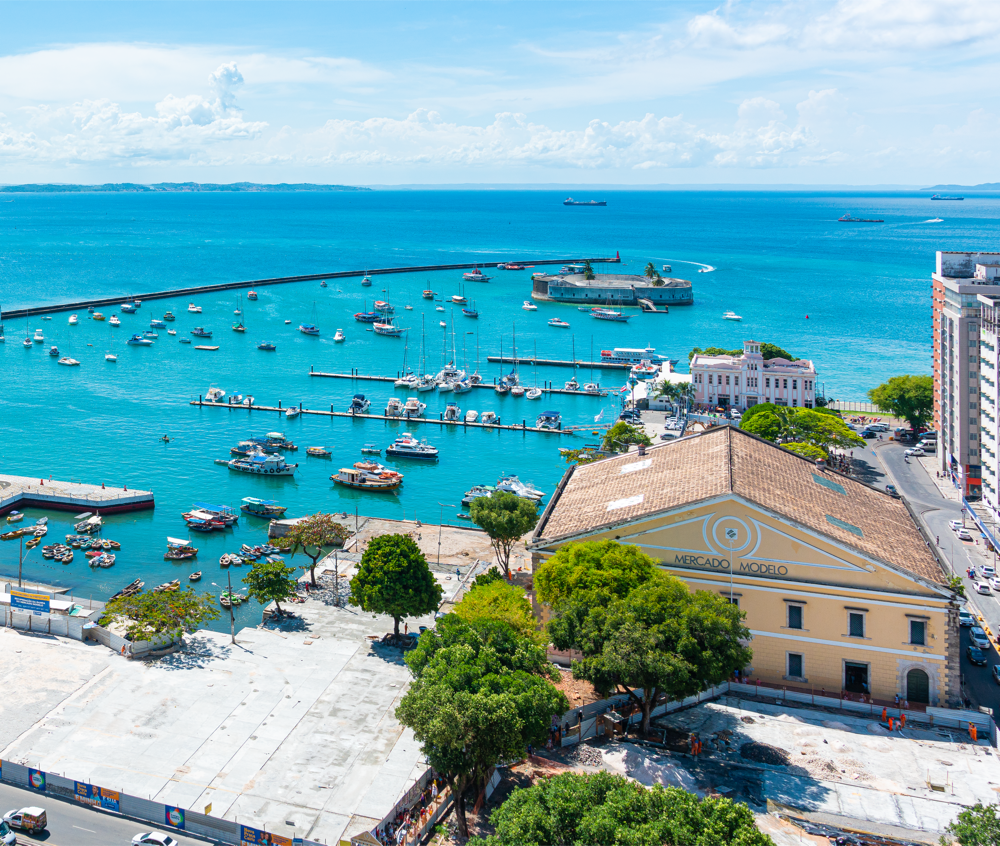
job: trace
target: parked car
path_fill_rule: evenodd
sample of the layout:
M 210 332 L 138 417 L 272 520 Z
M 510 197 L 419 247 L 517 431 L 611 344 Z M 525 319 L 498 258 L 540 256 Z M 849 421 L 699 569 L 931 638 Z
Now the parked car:
M 984 578 L 993 579 L 996 575 L 995 568 L 991 565 L 988 564 L 983 566 L 982 571 Z
M 886 493 L 895 498 L 901 498 L 895 485 L 887 484 L 885 488 Z
M 971 612 L 964 608 L 959 610 L 959 623 L 961 627 L 971 627 L 975 625 L 975 618 Z
M 994 680 L 998 684 L 1000 684 L 1000 664 L 996 664 L 991 667 L 991 673 Z
M 908 457 L 916 457 L 923 456 L 927 453 L 919 446 L 916 446 L 905 450 L 904 455 Z
M 948 524 L 953 531 L 957 531 L 958 529 L 963 528 L 963 522 L 960 520 L 950 520 Z
M 990 642 L 983 628 L 979 626 L 973 626 L 970 632 L 970 638 L 973 644 L 982 649 L 988 649 L 990 646 Z
M 870 430 L 878 432 L 888 432 L 890 428 L 888 424 L 882 423 L 872 423 L 867 426 Z
M 936 441 L 920 441 L 917 446 L 922 449 L 926 452 L 936 452 Z
M 970 645 L 967 650 L 967 655 L 970 662 L 975 665 L 981 666 L 985 666 L 987 662 L 986 655 L 981 649 L 973 645 Z
M 972 541 L 973 539 L 971 534 L 968 530 L 964 529 L 959 529 L 956 533 L 958 538 L 963 541 Z
M 3 821 L 11 827 L 32 833 L 43 831 L 47 826 L 47 819 L 46 810 L 33 806 L 9 811 L 3 817 Z
M 868 439 L 874 439 L 877 437 L 877 433 L 866 429 L 859 433 L 861 438 Z
M 989 579 L 989 582 L 992 589 L 1000 594 L 1000 578 L 994 577 Z
M 992 593 L 988 582 L 980 581 L 976 582 L 974 587 L 976 592 L 983 595 L 991 595 Z
M 179 846 L 178 842 L 168 834 L 162 832 L 154 831 L 146 833 L 139 833 L 131 840 L 132 846 L 162 846 Z

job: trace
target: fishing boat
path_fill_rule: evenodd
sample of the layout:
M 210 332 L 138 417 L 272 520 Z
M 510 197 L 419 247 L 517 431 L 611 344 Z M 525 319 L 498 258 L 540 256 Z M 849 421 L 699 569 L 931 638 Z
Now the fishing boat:
M 254 402 L 254 398 L 252 395 L 248 395 L 243 398 L 241 405 L 245 407 L 251 407 Z
M 24 514 L 20 512 L 16 511 L 12 511 L 6 518 L 6 523 L 11 524 L 16 523 L 22 521 L 24 518 Z
M 224 403 L 226 400 L 226 392 L 222 389 L 215 387 L 210 387 L 206 393 L 205 398 L 206 402 L 219 403 Z
M 240 509 L 245 513 L 259 517 L 279 517 L 285 513 L 287 507 L 279 505 L 277 501 L 271 500 L 264 500 L 252 497 L 244 497 Z
M 176 320 L 175 316 L 172 312 L 168 311 L 164 313 L 162 320 L 169 322 L 172 322 Z
M 386 457 L 392 457 L 436 461 L 439 457 L 439 450 L 425 441 L 417 440 L 411 433 L 405 432 L 396 438 L 394 442 L 386 448 Z
M 59 359 L 57 363 L 60 365 L 69 366 L 79 366 L 80 362 L 77 360 L 70 357 L 64 357 Z
M 150 328 L 155 329 L 162 328 L 166 329 L 166 324 L 163 320 L 154 318 L 150 322 Z
M 556 430 L 561 429 L 561 414 L 557 411 L 543 411 L 536 419 L 536 427 L 540 429 L 545 429 Z
M 361 449 L 361 454 L 381 455 L 381 448 L 374 444 L 369 443 L 364 445 Z
M 354 395 L 348 410 L 349 413 L 354 414 L 364 414 L 370 409 L 370 402 L 364 395 L 359 393 Z
M 93 312 L 92 319 L 100 322 L 106 319 L 102 313 L 98 312 Z
M 123 598 L 138 594 L 144 586 L 144 582 L 140 579 L 137 579 L 110 597 L 107 602 L 110 602 L 116 599 Z
M 590 313 L 592 317 L 600 320 L 616 322 L 626 322 L 630 319 L 631 315 L 625 315 L 619 310 L 611 308 L 593 308 Z
M 337 484 L 354 489 L 386 492 L 397 489 L 403 483 L 401 474 L 374 473 L 356 468 L 341 468 L 339 472 L 329 477 Z
M 189 303 L 187 310 L 190 313 L 202 313 L 202 307 L 198 306 L 193 303 Z
M 258 343 L 257 349 L 265 351 L 276 351 L 276 344 L 269 342 L 263 341 Z
M 571 324 L 559 318 L 553 318 L 548 321 L 548 325 L 559 328 L 569 328 Z
M 188 576 L 190 582 L 196 582 L 201 580 L 202 576 L 202 571 L 196 571 Z
M 58 357 L 60 354 L 57 346 L 54 345 L 49 348 L 48 354 L 54 357 Z
M 101 529 L 103 522 L 102 518 L 98 515 L 93 515 L 87 514 L 85 517 L 81 515 L 81 520 L 74 525 L 74 531 L 83 534 L 95 534 Z
M 175 580 L 170 582 L 161 584 L 153 589 L 154 592 L 174 592 L 180 589 L 180 580 Z
M 338 328 L 335 333 L 333 340 L 337 343 L 342 343 L 345 339 L 345 335 L 342 329 Z
M 375 334 L 383 336 L 394 337 L 400 337 L 404 331 L 402 327 L 398 327 L 392 323 L 391 318 L 386 322 L 373 322 L 373 329 Z
M 522 307 L 523 310 L 530 311 L 537 311 L 537 305 L 529 301 L 524 301 Z
M 116 559 L 115 555 L 108 553 L 101 553 L 91 558 L 89 565 L 93 568 L 98 568 L 107 569 L 114 565 Z
M 197 337 L 212 337 L 212 332 L 201 327 L 197 327 L 189 332 L 190 334 Z
M 491 277 L 484 275 L 477 266 L 472 271 L 463 274 L 464 281 L 483 282 L 488 282 Z
M 231 470 L 257 475 L 280 476 L 292 476 L 299 464 L 287 464 L 281 455 L 268 454 L 259 448 L 249 453 L 246 457 L 237 457 L 227 463 Z
M 227 527 L 233 525 L 238 522 L 239 515 L 233 507 L 202 502 L 196 502 L 193 504 L 195 510 L 189 513 L 193 516 L 203 519 L 210 519 L 224 523 Z M 182 515 L 187 519 L 188 515 Z
M 179 337 L 178 339 L 179 343 L 186 344 L 191 344 L 192 342 L 190 338 L 184 337 Z
M 742 321 L 742 317 L 734 312 L 730 310 L 723 313 L 722 319 L 726 320 L 737 321 Z
M 462 500 L 462 505 L 466 506 L 470 506 L 472 502 L 479 498 L 489 498 L 496 490 L 495 486 L 483 485 L 476 485 L 468 490 Z
M 114 327 L 120 326 L 121 322 L 117 315 L 112 314 L 109 320 L 109 324 Z

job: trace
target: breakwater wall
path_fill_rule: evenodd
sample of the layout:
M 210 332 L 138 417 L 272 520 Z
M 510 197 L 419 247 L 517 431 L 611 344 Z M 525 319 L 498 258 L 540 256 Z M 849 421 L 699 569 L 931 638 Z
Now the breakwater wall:
M 93 307 L 112 306 L 135 299 L 142 301 L 194 295 L 223 291 L 299 282 L 392 274 L 471 269 L 476 267 L 495 268 L 499 261 L 515 261 L 498 257 L 486 262 L 445 264 L 344 271 L 218 283 L 204 286 L 193 286 L 154 292 L 119 294 L 114 296 L 10 310 L 0 313 L 0 320 L 11 320 L 34 315 L 42 315 Z M 589 258 L 540 258 L 518 259 L 515 263 L 534 266 L 579 263 L 586 261 L 593 263 L 617 263 L 621 260 L 617 257 Z

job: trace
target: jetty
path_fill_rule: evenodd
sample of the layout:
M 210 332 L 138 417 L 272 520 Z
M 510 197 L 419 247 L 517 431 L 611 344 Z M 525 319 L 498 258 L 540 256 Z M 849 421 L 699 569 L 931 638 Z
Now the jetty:
M 303 408 L 301 403 L 296 407 L 301 414 L 342 418 L 389 421 L 408 424 L 425 424 L 468 429 L 500 430 L 524 432 L 533 432 L 552 435 L 573 434 L 572 430 L 540 428 L 526 425 L 526 419 L 519 425 L 492 423 L 468 422 L 464 420 L 444 420 L 442 411 L 438 419 L 412 416 L 390 416 L 377 414 L 342 412 L 334 411 L 332 404 L 329 411 Z M 283 416 L 288 409 L 279 402 L 278 406 L 249 405 L 213 402 L 200 399 L 191 401 L 190 405 L 200 407 L 225 408 L 248 411 L 260 411 L 277 413 Z M 218 459 L 217 463 L 228 463 Z
M 50 314 L 93 307 L 115 306 L 125 301 L 139 300 L 144 301 L 196 295 L 222 291 L 254 288 L 298 282 L 316 281 L 391 274 L 430 272 L 446 270 L 466 270 L 478 267 L 496 266 L 500 262 L 539 266 L 545 265 L 595 263 L 620 263 L 620 256 L 610 257 L 574 258 L 539 257 L 511 260 L 504 257 L 495 257 L 490 260 L 479 259 L 475 262 L 353 270 L 228 282 L 151 292 L 120 294 L 114 296 L 10 310 L 0 313 L 0 320 L 12 320 L 34 315 Z
M 366 375 L 353 371 L 349 373 L 338 373 L 316 372 L 311 367 L 309 376 L 362 381 L 393 382 L 402 377 L 402 374 L 385 376 L 377 375 Z M 563 388 L 556 388 L 551 381 L 543 383 L 540 387 L 543 393 L 585 396 L 603 397 L 608 395 L 608 390 L 604 389 L 598 392 L 579 390 L 570 390 Z M 490 383 L 482 383 L 471 385 L 470 388 L 494 390 L 496 386 L 496 381 Z
M 523 365 L 543 365 L 581 368 L 585 369 L 592 368 L 598 368 L 624 370 L 629 370 L 634 365 L 627 363 L 600 361 L 567 360 L 539 359 L 519 356 L 515 358 L 509 355 L 502 356 L 486 355 L 487 361 L 494 363 L 505 363 Z
M 124 486 L 119 488 L 99 485 L 0 474 L 0 516 L 27 507 L 76 512 L 87 511 L 98 512 L 103 515 L 123 512 L 154 509 L 154 497 L 152 491 L 131 490 Z

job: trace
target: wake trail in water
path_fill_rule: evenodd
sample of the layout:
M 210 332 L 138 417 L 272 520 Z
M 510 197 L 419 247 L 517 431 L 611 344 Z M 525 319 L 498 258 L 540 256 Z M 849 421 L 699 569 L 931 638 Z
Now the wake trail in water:
M 656 259 L 659 261 L 674 263 L 681 263 L 694 265 L 702 268 L 697 272 L 706 273 L 715 271 L 717 268 L 708 264 L 687 260 L 672 259 L 660 257 Z

